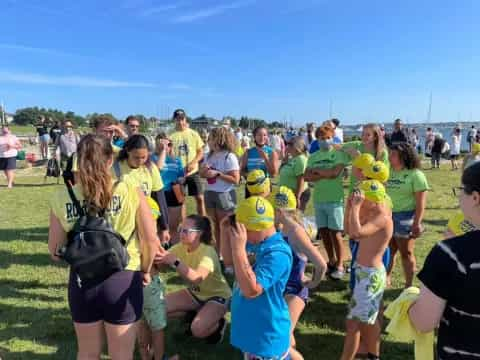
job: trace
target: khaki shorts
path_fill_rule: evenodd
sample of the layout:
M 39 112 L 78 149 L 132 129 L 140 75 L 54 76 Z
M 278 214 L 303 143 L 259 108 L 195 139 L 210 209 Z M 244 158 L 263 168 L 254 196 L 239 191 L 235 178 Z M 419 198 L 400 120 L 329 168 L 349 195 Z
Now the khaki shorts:
M 158 274 L 152 278 L 151 283 L 143 289 L 144 297 L 143 316 L 150 328 L 154 331 L 162 330 L 166 327 L 167 323 L 165 296 L 165 285 Z

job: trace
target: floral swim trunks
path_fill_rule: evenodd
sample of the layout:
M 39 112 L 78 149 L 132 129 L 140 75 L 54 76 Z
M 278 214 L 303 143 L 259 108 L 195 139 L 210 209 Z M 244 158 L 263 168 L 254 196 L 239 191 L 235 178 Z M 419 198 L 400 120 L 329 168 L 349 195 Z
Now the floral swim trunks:
M 381 303 L 386 285 L 386 269 L 382 266 L 381 268 L 367 267 L 356 264 L 355 269 L 356 283 L 349 306 L 349 312 L 346 319 L 357 321 L 371 325 L 375 324 L 379 312 Z

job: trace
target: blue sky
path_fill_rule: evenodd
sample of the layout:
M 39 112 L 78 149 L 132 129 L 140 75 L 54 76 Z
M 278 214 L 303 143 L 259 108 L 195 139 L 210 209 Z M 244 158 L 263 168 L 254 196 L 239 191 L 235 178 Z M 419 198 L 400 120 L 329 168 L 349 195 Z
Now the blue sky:
M 165 116 L 180 106 L 193 116 L 205 113 L 216 117 L 249 115 L 271 120 L 320 121 L 328 117 L 331 103 L 333 115 L 350 124 L 371 121 L 388 122 L 397 116 L 412 122 L 426 120 L 430 91 L 433 95 L 432 121 L 480 121 L 480 1 L 470 1 L 418 1 L 248 0 L 91 0 L 74 1 L 39 0 L 2 0 L 0 16 L 0 100 L 4 100 L 8 111 L 35 105 L 70 110 L 83 114 L 94 112 L 111 112 L 120 117 L 133 113 Z

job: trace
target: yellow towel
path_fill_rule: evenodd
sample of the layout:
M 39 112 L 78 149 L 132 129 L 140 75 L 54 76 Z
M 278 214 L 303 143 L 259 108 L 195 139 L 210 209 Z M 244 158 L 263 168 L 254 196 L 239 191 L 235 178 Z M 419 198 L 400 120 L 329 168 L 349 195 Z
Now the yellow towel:
M 415 360 L 433 360 L 434 356 L 433 351 L 434 347 L 434 335 L 433 331 L 428 333 L 422 333 L 416 330 L 409 318 L 408 311 L 411 305 L 419 298 L 420 291 L 417 287 L 409 287 L 403 291 L 397 299 L 388 306 L 384 313 L 386 317 L 390 319 L 390 323 L 385 330 L 398 340 L 407 342 L 414 341 L 415 343 Z

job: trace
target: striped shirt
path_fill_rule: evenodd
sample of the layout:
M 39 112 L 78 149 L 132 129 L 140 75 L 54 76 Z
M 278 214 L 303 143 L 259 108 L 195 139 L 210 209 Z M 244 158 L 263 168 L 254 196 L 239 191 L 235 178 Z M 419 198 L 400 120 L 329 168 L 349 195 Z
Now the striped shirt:
M 439 326 L 437 346 L 437 359 L 442 360 L 480 360 L 480 231 L 476 230 L 457 237 L 440 242 L 430 252 L 418 277 L 423 284 L 436 295 L 446 301 L 446 307 Z

